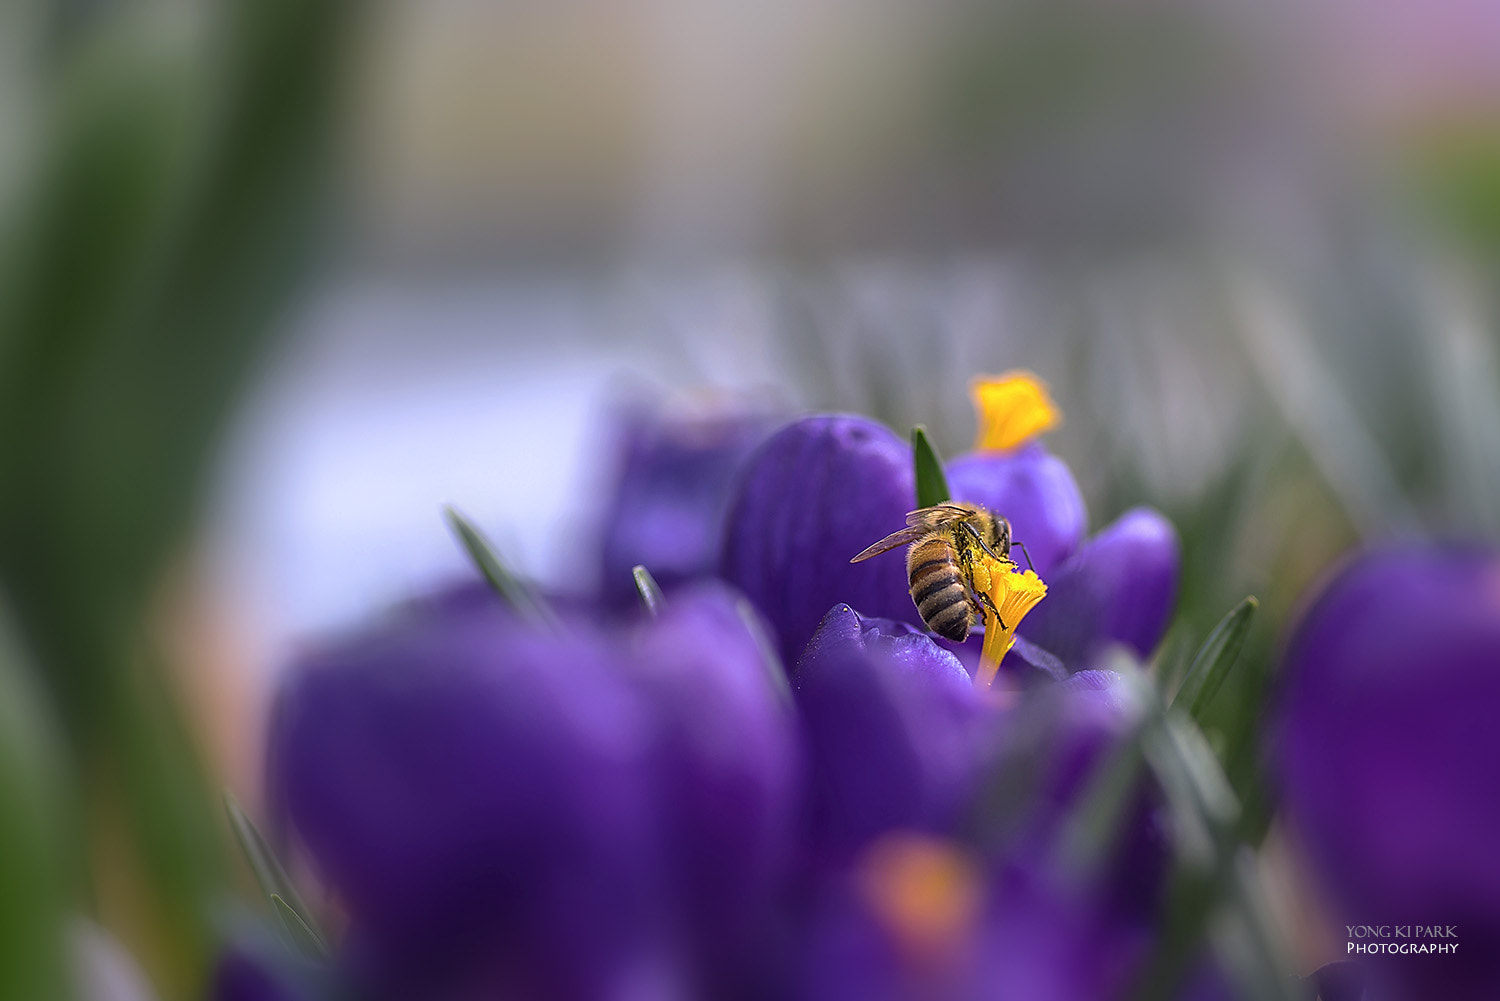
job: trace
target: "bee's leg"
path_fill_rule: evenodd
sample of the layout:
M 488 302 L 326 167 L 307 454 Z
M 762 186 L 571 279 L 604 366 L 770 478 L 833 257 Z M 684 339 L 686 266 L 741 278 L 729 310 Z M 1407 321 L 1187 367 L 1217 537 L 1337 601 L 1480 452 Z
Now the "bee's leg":
M 1008 558 L 995 553 L 989 546 L 972 523 L 968 522 L 961 522 L 962 526 L 973 538 L 983 550 L 987 554 L 993 559 L 1002 562 L 1011 562 Z
M 1034 572 L 1034 566 L 1024 543 L 1018 540 L 1013 540 L 1013 545 L 1020 548 L 1027 561 L 1028 568 Z
M 1002 630 L 1008 628 L 1003 621 L 998 610 L 988 595 L 982 592 L 972 591 L 974 598 L 981 604 L 994 614 L 999 625 Z

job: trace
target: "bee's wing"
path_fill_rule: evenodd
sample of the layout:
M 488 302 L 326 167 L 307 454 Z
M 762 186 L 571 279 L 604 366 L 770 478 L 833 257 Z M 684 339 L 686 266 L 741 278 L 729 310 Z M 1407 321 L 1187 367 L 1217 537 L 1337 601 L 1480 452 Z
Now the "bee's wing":
M 906 516 L 906 522 L 909 527 L 919 527 L 927 532 L 947 524 L 973 517 L 975 512 L 970 509 L 950 504 L 941 504 L 909 512 Z
M 856 563 L 898 547 L 915 541 L 932 530 L 925 526 L 916 525 L 908 527 L 896 532 L 873 544 L 851 559 L 850 563 Z

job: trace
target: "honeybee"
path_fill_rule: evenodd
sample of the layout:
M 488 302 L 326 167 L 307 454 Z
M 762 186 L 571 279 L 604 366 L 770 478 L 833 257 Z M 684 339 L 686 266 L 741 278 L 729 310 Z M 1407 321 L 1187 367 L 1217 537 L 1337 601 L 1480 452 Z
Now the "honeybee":
M 869 546 L 850 561 L 856 563 L 909 543 L 906 562 L 911 596 L 924 623 L 937 635 L 960 642 L 966 639 L 974 622 L 982 620 L 985 607 L 1001 618 L 987 595 L 975 585 L 973 565 L 977 547 L 997 561 L 1014 566 L 1009 554 L 1013 544 L 1020 548 L 1030 564 L 1024 545 L 1012 539 L 1010 522 L 978 505 L 951 501 L 907 513 L 906 527 Z

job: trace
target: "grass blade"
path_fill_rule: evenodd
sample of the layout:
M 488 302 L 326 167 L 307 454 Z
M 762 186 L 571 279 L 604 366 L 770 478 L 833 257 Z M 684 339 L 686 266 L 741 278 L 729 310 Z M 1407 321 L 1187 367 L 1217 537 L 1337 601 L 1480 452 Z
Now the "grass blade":
M 1245 928 L 1253 960 L 1242 968 L 1230 970 L 1247 999 L 1258 1001 L 1302 1001 L 1279 934 L 1261 901 L 1252 855 L 1240 841 L 1238 830 L 1241 808 L 1216 756 L 1194 721 L 1180 711 L 1167 710 L 1150 700 L 1156 689 L 1141 674 L 1124 664 L 1118 672 L 1149 706 L 1143 737 L 1143 757 L 1162 790 L 1175 835 L 1177 864 L 1169 893 L 1168 914 L 1154 954 L 1142 973 L 1133 996 L 1142 1001 L 1176 994 L 1203 944 L 1216 914 L 1226 914 Z
M 278 894 L 272 894 L 270 900 L 275 914 L 294 947 L 307 959 L 317 961 L 325 960 L 328 956 L 328 949 L 326 943 L 301 915 Z
M 299 912 L 308 913 L 306 907 L 289 876 L 263 837 L 232 795 L 226 792 L 224 796 L 224 804 L 231 828 L 260 887 L 268 898 L 280 897 Z
M 536 622 L 555 626 L 556 622 L 549 609 L 521 579 L 511 572 L 497 554 L 491 542 L 473 522 L 455 508 L 450 505 L 444 507 L 444 516 L 451 530 L 481 573 L 503 600 L 522 616 Z
M 632 570 L 632 574 L 643 608 L 652 617 L 658 616 L 665 606 L 664 596 L 658 584 L 644 565 L 635 565 Z
M 1194 657 L 1182 684 L 1172 702 L 1173 708 L 1184 708 L 1195 721 L 1201 721 L 1208 706 L 1235 664 L 1258 606 L 1258 600 L 1253 596 L 1248 596 L 1219 622 Z
M 924 508 L 947 502 L 951 496 L 940 459 L 927 437 L 925 428 L 919 424 L 911 432 L 916 490 L 916 507 Z

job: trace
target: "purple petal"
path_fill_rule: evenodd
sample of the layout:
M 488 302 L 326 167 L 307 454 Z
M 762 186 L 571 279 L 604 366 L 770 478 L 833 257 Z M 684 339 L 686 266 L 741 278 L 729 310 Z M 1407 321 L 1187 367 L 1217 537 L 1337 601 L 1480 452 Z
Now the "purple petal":
M 476 962 L 504 970 L 520 985 L 546 984 L 555 997 L 588 993 L 627 953 L 647 902 L 652 853 L 649 800 L 642 786 L 649 731 L 646 715 L 594 641 L 548 637 L 520 629 L 500 615 L 478 615 L 408 623 L 317 657 L 292 674 L 282 694 L 269 767 L 293 828 L 305 844 L 320 874 L 347 907 L 370 961 L 400 979 L 467 975 Z
M 1145 507 L 1130 510 L 1098 533 L 1048 578 L 1048 594 L 1020 627 L 1027 637 L 1075 669 L 1088 666 L 1105 647 L 1121 643 L 1142 658 L 1148 656 L 1160 641 L 1170 619 L 1176 595 L 1180 561 L 1179 545 L 1175 529 L 1161 514 Z
M 863 617 L 843 603 L 829 611 L 792 675 L 809 757 L 809 820 L 815 853 L 843 860 L 879 833 L 897 827 L 942 831 L 952 826 L 977 773 L 983 745 L 979 724 L 989 713 L 959 661 L 924 634 L 907 624 Z
M 1057 846 L 1065 839 L 1093 779 L 1110 760 L 1140 715 L 1140 707 L 1132 703 L 1119 677 L 1111 672 L 1088 670 L 1073 675 L 1061 683 L 1037 689 L 1019 706 L 998 759 L 1001 768 L 1019 769 L 1029 777 L 1031 795 L 1019 808 L 1020 817 L 1007 822 L 1012 834 L 998 846 L 1003 857 L 1026 859 L 1033 866 L 1058 866 Z M 1089 879 L 1089 905 L 1121 922 L 1134 925 L 1152 921 L 1161 902 L 1169 857 L 1165 830 L 1155 789 L 1142 784 L 1123 814 L 1104 868 Z
M 638 601 L 630 571 L 637 564 L 645 565 L 664 589 L 713 574 L 717 564 L 724 517 L 740 468 L 768 431 L 765 421 L 748 415 L 724 415 L 695 419 L 668 419 L 654 413 L 632 412 L 623 417 L 620 468 L 605 510 L 601 551 L 601 596 L 609 607 L 633 609 Z
M 859 416 L 825 415 L 800 419 L 778 431 L 751 460 L 727 520 L 721 574 L 747 595 L 775 631 L 783 662 L 794 665 L 827 609 L 842 601 L 873 615 L 918 623 L 910 597 L 900 550 L 855 565 L 849 562 L 854 555 L 885 536 L 904 527 L 904 515 L 915 506 L 910 445 L 883 426 Z
M 954 499 L 980 504 L 1011 521 L 1014 537 L 1024 543 L 1038 574 L 1048 581 L 1051 570 L 1076 551 L 1087 530 L 1087 512 L 1076 481 L 1064 462 L 1046 451 L 1040 444 L 1034 443 L 1010 452 L 992 452 L 967 454 L 947 463 L 946 474 Z M 1019 551 L 1014 556 L 1025 565 Z
M 798 789 L 796 728 L 791 705 L 773 683 L 762 652 L 736 608 L 737 598 L 726 589 L 707 587 L 674 595 L 660 617 L 640 626 L 632 653 L 636 678 L 659 722 L 652 760 L 672 875 L 683 900 L 686 926 L 701 960 L 719 977 L 738 979 L 745 971 L 722 969 L 765 917 L 791 851 L 789 838 Z
M 1398 997 L 1491 998 L 1500 974 L 1500 863 L 1494 840 L 1500 831 L 1500 798 L 1494 794 L 1500 741 L 1494 708 L 1500 704 L 1500 554 L 1477 548 L 1408 546 L 1367 553 L 1354 560 L 1322 591 L 1290 637 L 1269 742 L 1289 817 L 1340 924 L 1456 926 L 1460 947 L 1454 956 L 1375 956 L 1371 963 L 1396 982 Z

